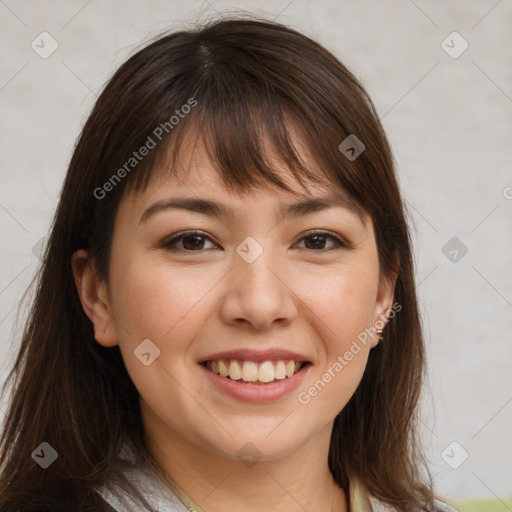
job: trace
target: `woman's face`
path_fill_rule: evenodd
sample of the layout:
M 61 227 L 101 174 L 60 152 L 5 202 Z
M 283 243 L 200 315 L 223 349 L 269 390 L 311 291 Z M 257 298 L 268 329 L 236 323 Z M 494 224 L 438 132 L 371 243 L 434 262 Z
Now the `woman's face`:
M 94 324 L 96 341 L 107 347 L 118 344 L 128 371 L 141 396 L 142 415 L 147 428 L 214 454 L 234 459 L 246 450 L 256 450 L 259 457 L 272 459 L 294 451 L 330 431 L 334 419 L 356 390 L 364 371 L 370 349 L 378 343 L 378 337 L 365 331 L 388 314 L 392 303 L 393 284 L 380 277 L 377 251 L 371 219 L 360 217 L 341 204 L 325 208 L 297 208 L 284 215 L 291 203 L 331 196 L 335 187 L 315 185 L 305 191 L 288 172 L 286 181 L 300 196 L 278 189 L 254 189 L 250 195 L 240 196 L 227 191 L 201 148 L 194 153 L 186 184 L 166 175 L 155 179 L 143 193 L 125 194 L 119 206 L 113 235 L 109 284 L 99 283 L 97 301 L 92 300 L 85 308 Z M 171 206 L 178 199 L 182 206 Z M 217 203 L 220 213 L 211 204 Z

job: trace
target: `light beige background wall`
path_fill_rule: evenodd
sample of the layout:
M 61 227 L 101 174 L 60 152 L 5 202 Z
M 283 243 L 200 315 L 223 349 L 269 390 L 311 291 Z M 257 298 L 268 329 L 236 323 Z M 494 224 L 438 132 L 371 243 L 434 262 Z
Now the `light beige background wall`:
M 0 381 L 4 381 L 13 359 L 17 332 L 12 332 L 18 301 L 38 267 L 38 244 L 47 233 L 76 137 L 105 81 L 121 62 L 147 37 L 195 19 L 238 9 L 265 15 L 300 29 L 329 48 L 347 64 L 365 84 L 375 102 L 393 146 L 402 186 L 408 203 L 416 247 L 417 277 L 429 354 L 430 390 L 424 397 L 424 438 L 438 490 L 451 497 L 512 497 L 512 257 L 512 46 L 510 42 L 512 7 L 511 0 L 454 1 L 395 0 L 255 1 L 227 2 L 218 0 L 160 1 L 115 0 L 37 1 L 0 0 L 0 226 L 1 230 L 0 305 Z

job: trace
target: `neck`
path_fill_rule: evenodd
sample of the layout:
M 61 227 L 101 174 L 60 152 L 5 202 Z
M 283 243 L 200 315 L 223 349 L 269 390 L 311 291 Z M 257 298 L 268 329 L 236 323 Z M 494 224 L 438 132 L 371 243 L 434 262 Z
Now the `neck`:
M 328 425 L 314 440 L 288 455 L 271 460 L 261 460 L 245 465 L 238 459 L 232 460 L 221 454 L 200 449 L 195 445 L 171 432 L 164 425 L 146 425 L 146 442 L 148 449 L 162 471 L 204 510 L 211 512 L 223 512 L 227 509 L 242 510 L 247 512 L 260 511 L 266 509 L 275 512 L 304 512 L 304 510 L 320 510 L 342 512 L 347 512 L 347 501 L 345 493 L 335 482 L 329 469 L 327 459 L 332 424 Z

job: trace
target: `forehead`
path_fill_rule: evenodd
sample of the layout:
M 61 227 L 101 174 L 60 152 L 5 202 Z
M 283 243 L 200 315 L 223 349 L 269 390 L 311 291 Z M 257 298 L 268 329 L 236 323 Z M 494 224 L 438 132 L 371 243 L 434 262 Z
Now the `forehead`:
M 167 209 L 175 209 L 193 211 L 216 217 L 231 218 L 241 212 L 249 199 L 263 209 L 270 207 L 280 217 L 287 215 L 296 217 L 331 207 L 343 207 L 358 215 L 365 224 L 365 218 L 361 216 L 359 211 L 354 211 L 351 201 L 343 191 L 335 191 L 325 184 L 307 183 L 303 186 L 289 173 L 280 177 L 291 190 L 287 191 L 268 183 L 255 187 L 243 192 L 228 188 L 219 172 L 209 165 L 197 165 L 192 168 L 186 179 L 177 179 L 175 175 L 165 178 L 161 176 L 150 185 L 142 196 L 131 196 L 130 210 L 134 213 L 141 209 L 145 209 L 140 221 L 144 222 L 156 212 Z
M 293 138 L 293 142 L 299 155 L 310 171 L 310 177 L 300 174 L 301 183 L 276 152 L 268 138 L 265 142 L 265 157 L 270 165 L 272 174 L 282 181 L 289 190 L 285 190 L 264 173 L 255 173 L 253 169 L 237 167 L 226 172 L 220 169 L 210 156 L 209 149 L 198 132 L 192 132 L 193 136 L 187 138 L 179 149 L 179 157 L 171 162 L 164 160 L 174 149 L 171 144 L 167 149 L 144 189 L 140 191 L 129 191 L 122 200 L 129 209 L 138 212 L 156 201 L 164 201 L 175 198 L 187 199 L 185 209 L 200 211 L 202 209 L 210 215 L 230 217 L 238 207 L 234 204 L 238 202 L 243 210 L 243 200 L 248 198 L 267 206 L 276 203 L 281 203 L 280 214 L 302 214 L 320 210 L 323 207 L 319 200 L 316 204 L 310 202 L 306 204 L 304 200 L 314 198 L 324 198 L 335 206 L 344 207 L 354 213 L 366 224 L 368 216 L 361 206 L 342 188 L 329 180 L 295 130 Z M 250 175 L 255 184 L 241 188 L 233 178 L 234 173 L 241 176 Z M 195 196 L 196 202 L 191 207 Z M 294 207 L 289 207 L 294 200 Z
M 175 162 L 169 163 L 163 157 L 155 170 L 147 188 L 155 190 L 161 187 L 209 189 L 226 195 L 241 196 L 266 194 L 280 191 L 285 194 L 298 195 L 332 190 L 333 186 L 309 153 L 308 149 L 300 140 L 299 136 L 294 136 L 294 142 L 302 158 L 314 174 L 314 181 L 304 176 L 300 177 L 306 186 L 301 184 L 287 166 L 278 158 L 268 139 L 265 144 L 265 156 L 272 168 L 272 172 L 289 187 L 290 192 L 283 189 L 269 179 L 265 178 L 261 172 L 258 177 L 253 169 L 237 167 L 236 169 L 230 169 L 230 173 L 222 172 L 213 161 L 202 137 L 196 136 L 185 139 L 179 150 L 179 157 Z M 247 190 L 237 186 L 227 176 L 235 172 L 239 175 L 250 174 L 256 183 Z M 173 148 L 171 143 L 164 153 L 169 155 Z
M 290 190 L 290 193 L 268 180 L 262 179 L 246 190 L 232 184 L 228 181 L 223 173 L 219 171 L 204 152 L 195 152 L 186 168 L 180 168 L 179 172 L 170 174 L 165 173 L 155 180 L 154 187 L 165 186 L 177 189 L 195 189 L 213 192 L 226 196 L 230 196 L 242 198 L 247 196 L 290 195 L 302 195 L 312 193 L 316 191 L 327 191 L 332 188 L 324 177 L 324 184 L 306 180 L 306 185 L 302 186 L 292 172 L 279 164 L 273 166 L 274 173 L 283 181 Z M 240 173 L 245 171 L 241 168 Z

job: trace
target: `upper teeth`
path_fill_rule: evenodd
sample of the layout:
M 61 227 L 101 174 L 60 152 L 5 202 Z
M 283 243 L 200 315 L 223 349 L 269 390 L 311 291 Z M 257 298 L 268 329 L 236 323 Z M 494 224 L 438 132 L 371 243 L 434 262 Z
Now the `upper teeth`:
M 269 360 L 259 363 L 251 361 L 243 361 L 234 359 L 232 360 L 224 360 L 206 361 L 206 367 L 211 371 L 224 377 L 228 377 L 233 380 L 242 380 L 248 382 L 254 382 L 259 381 L 265 383 L 271 382 L 276 379 L 281 380 L 287 377 L 291 377 L 302 367 L 302 362 L 298 362 L 291 360 L 279 360 L 273 361 Z

